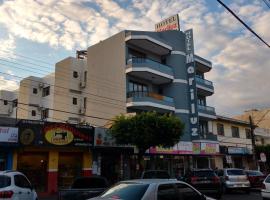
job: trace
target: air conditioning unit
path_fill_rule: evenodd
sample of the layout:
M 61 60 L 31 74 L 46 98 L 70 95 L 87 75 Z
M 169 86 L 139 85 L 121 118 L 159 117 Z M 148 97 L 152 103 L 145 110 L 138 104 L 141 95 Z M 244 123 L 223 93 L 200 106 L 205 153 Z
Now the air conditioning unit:
M 85 81 L 81 81 L 79 85 L 81 89 L 82 88 L 85 88 L 86 86 L 86 82 Z
M 82 108 L 79 109 L 79 114 L 85 114 L 86 110 L 86 109 L 82 107 Z
M 43 88 L 44 87 L 44 83 L 40 82 L 39 84 L 39 88 Z

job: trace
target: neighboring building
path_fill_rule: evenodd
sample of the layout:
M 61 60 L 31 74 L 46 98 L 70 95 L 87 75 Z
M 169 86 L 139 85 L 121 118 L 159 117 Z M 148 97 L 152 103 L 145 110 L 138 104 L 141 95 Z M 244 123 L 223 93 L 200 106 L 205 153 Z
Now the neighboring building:
M 257 127 L 257 129 L 256 127 L 254 131 L 255 139 L 255 144 L 259 146 L 262 145 L 260 146 L 270 145 L 270 129 L 263 128 Z
M 229 167 L 244 168 L 254 168 L 254 162 L 252 158 L 252 150 L 253 152 L 251 137 L 251 132 L 250 127 L 248 122 L 222 116 L 217 116 L 217 119 L 213 121 L 212 129 L 214 134 L 217 135 L 220 147 L 220 156 L 216 156 L 216 166 L 219 168 Z
M 7 117 L 16 118 L 16 112 L 18 91 L 14 91 L 0 90 L 0 116 L 3 117 Z

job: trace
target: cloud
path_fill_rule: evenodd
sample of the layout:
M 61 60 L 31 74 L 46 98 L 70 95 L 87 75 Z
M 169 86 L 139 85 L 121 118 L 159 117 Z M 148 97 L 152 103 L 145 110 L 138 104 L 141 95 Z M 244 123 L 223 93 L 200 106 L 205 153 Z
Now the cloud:
M 16 47 L 15 38 L 11 35 L 9 33 L 8 38 L 1 38 L 0 41 L 0 57 L 16 57 L 13 55 L 13 51 L 14 51 Z
M 7 90 L 12 91 L 18 89 L 19 86 L 17 81 L 15 80 L 5 78 L 7 77 L 1 76 L 0 77 L 0 90 Z

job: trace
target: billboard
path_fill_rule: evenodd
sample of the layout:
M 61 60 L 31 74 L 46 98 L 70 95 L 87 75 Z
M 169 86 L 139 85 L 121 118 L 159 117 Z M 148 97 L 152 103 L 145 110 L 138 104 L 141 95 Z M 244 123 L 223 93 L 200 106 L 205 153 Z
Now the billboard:
M 18 128 L 12 127 L 0 127 L 0 143 L 18 143 Z
M 158 32 L 166 31 L 171 30 L 178 30 L 178 31 L 180 30 L 179 19 L 178 14 L 177 14 L 175 15 L 174 15 L 156 24 L 155 25 L 155 31 Z

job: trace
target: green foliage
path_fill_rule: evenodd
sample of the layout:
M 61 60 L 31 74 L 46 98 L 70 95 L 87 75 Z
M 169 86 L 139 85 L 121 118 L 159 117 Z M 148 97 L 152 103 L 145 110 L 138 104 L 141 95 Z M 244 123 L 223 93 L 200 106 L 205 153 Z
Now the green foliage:
M 269 155 L 270 153 L 270 145 L 266 145 L 264 146 L 256 146 L 255 149 L 257 153 L 258 154 L 262 152 Z
M 146 150 L 152 147 L 156 146 L 171 147 L 179 141 L 180 137 L 183 133 L 184 125 L 179 118 L 173 115 L 169 115 L 167 114 L 161 115 L 155 112 L 143 112 L 134 116 L 125 116 L 123 115 L 117 116 L 111 128 L 111 133 L 116 140 L 117 144 L 128 144 L 135 145 L 139 149 L 139 153 L 143 154 Z

